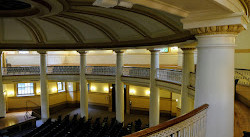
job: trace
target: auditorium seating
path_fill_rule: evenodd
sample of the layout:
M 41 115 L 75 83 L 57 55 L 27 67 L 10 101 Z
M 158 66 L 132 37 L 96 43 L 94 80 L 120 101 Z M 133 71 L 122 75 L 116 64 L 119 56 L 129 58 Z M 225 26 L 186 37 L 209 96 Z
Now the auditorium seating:
M 133 122 L 129 123 L 129 124 L 124 126 L 124 124 L 117 121 L 116 122 L 116 118 L 113 118 L 109 121 L 108 117 L 103 118 L 103 121 L 100 117 L 93 120 L 91 119 L 93 118 L 86 119 L 82 117 L 78 119 L 78 115 L 76 113 L 70 121 L 70 115 L 66 115 L 63 119 L 63 121 L 61 116 L 58 116 L 57 120 L 53 121 L 49 119 L 43 124 L 39 127 L 35 128 L 25 135 L 22 137 L 119 137 L 127 135 L 137 131 L 142 130 L 142 123 L 140 119 L 139 119 L 135 121 L 133 126 Z

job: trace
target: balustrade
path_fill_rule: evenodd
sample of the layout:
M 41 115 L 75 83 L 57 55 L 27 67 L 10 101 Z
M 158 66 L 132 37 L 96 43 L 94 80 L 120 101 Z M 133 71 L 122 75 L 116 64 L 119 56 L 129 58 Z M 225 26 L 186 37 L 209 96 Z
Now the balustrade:
M 190 85 L 191 87 L 195 87 L 196 77 L 195 73 L 191 72 L 190 75 Z
M 35 66 L 33 67 L 3 67 L 2 70 L 2 74 L 5 75 L 27 75 L 40 74 L 40 70 L 39 66 Z
M 235 69 L 235 79 L 239 79 L 238 84 L 248 86 L 250 86 L 250 70 L 246 69 Z
M 178 70 L 170 69 L 158 69 L 157 74 L 157 79 L 165 81 L 173 82 L 176 83 L 181 84 L 182 78 L 182 71 Z
M 135 77 L 142 78 L 149 78 L 150 74 L 150 68 L 146 68 L 132 67 L 124 67 L 123 70 L 123 76 Z
M 39 66 L 30 66 L 28 67 L 3 67 L 2 70 L 2 74 L 5 75 L 36 75 L 40 74 L 40 70 Z M 157 71 L 157 75 L 156 79 L 164 81 L 167 81 L 176 83 L 181 84 L 182 76 L 182 71 L 178 70 L 170 69 L 158 69 Z M 142 78 L 149 78 L 150 74 L 150 68 L 130 67 L 124 67 L 123 70 L 123 76 Z M 115 67 L 103 66 L 87 66 L 86 69 L 86 74 L 95 75 L 116 75 L 116 69 Z M 78 66 L 48 66 L 47 69 L 47 73 L 50 74 L 79 74 L 79 71 L 80 67 Z M 235 79 L 239 79 L 239 80 L 238 84 L 248 86 L 250 86 L 250 70 L 242 69 L 235 69 Z M 190 85 L 191 87 L 195 87 L 195 73 L 190 73 Z
M 146 129 L 126 136 L 127 137 L 147 137 L 145 136 L 154 137 L 187 137 L 203 137 L 205 136 L 206 128 L 206 120 L 207 114 L 208 104 L 205 104 L 197 108 L 186 114 L 168 121 L 162 123 L 156 126 L 149 128 Z
M 86 72 L 86 74 L 97 75 L 116 75 L 116 67 L 101 66 L 89 66 L 85 69 L 87 69 Z

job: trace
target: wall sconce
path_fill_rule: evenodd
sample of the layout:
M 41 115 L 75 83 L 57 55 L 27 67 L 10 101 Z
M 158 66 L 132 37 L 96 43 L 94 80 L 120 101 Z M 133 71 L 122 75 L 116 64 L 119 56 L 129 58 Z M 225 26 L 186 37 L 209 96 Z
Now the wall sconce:
M 106 86 L 104 89 L 105 92 L 108 92 L 109 90 Z
M 150 91 L 148 89 L 146 92 L 146 95 L 150 96 L 148 95 L 150 95 Z
M 176 102 L 178 102 L 178 99 L 176 99 Z
M 91 91 L 96 91 L 96 87 L 95 86 L 91 86 Z
M 52 87 L 52 92 L 54 92 L 54 94 L 57 90 L 57 88 L 55 86 L 53 89 Z
M 129 92 L 130 93 L 133 95 L 135 94 L 135 90 L 134 89 L 130 89 Z

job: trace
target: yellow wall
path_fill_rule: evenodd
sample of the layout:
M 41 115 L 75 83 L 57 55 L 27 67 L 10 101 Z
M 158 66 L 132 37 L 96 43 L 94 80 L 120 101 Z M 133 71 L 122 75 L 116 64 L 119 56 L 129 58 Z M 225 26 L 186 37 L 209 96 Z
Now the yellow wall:
M 129 85 L 129 93 L 130 95 L 139 96 L 149 96 L 150 94 L 150 88 L 146 87 L 131 85 Z M 167 98 L 171 98 L 171 92 L 167 90 L 164 89 L 160 89 L 160 97 Z
M 91 82 L 90 85 L 91 85 L 90 88 L 91 93 L 92 92 L 105 93 L 109 93 L 109 84 L 107 83 L 95 83 Z

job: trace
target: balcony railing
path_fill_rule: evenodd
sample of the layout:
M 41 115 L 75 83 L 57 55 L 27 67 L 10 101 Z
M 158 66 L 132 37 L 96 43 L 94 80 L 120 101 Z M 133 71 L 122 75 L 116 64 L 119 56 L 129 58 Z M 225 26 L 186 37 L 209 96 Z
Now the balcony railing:
M 156 126 L 148 128 L 132 134 L 125 136 L 126 137 L 185 137 L 183 136 L 192 137 L 203 137 L 205 136 L 206 128 L 206 120 L 207 114 L 208 104 L 205 104 L 201 106 L 186 114 L 173 119 L 162 123 Z
M 235 79 L 239 79 L 238 84 L 248 86 L 250 86 L 250 70 L 248 69 L 235 69 Z
M 116 75 L 116 67 L 101 66 L 88 66 L 86 69 L 86 74 L 97 75 Z
M 195 73 L 191 72 L 190 75 L 190 87 L 195 87 L 195 85 L 196 79 L 195 81 L 196 77 Z
M 78 66 L 48 66 L 47 69 L 47 73 L 50 74 L 79 74 L 80 67 Z
M 150 76 L 150 68 L 146 68 L 134 67 L 124 67 L 123 70 L 123 76 L 135 77 L 142 78 L 149 78 Z
M 171 69 L 158 69 L 157 75 L 157 79 L 164 81 L 167 81 L 180 84 L 182 83 L 182 71 Z
M 35 66 L 33 67 L 6 67 L 2 68 L 2 74 L 5 75 L 29 75 L 40 74 L 40 70 L 39 66 Z
M 178 70 L 170 69 L 157 69 L 157 74 L 156 79 L 175 83 L 180 84 L 182 83 L 182 71 Z M 6 67 L 2 68 L 2 74 L 5 75 L 38 75 L 40 74 L 40 70 L 39 66 L 32 66 L 30 67 Z M 140 78 L 149 78 L 150 76 L 150 68 L 132 67 L 124 67 L 123 70 L 123 76 L 133 77 Z M 48 66 L 47 69 L 47 74 L 79 74 L 80 68 L 80 66 Z M 102 66 L 87 66 L 86 69 L 86 74 L 95 75 L 116 75 L 116 67 Z M 242 69 L 235 69 L 235 79 L 239 79 L 239 80 L 238 84 L 248 86 L 250 86 L 250 70 Z M 190 85 L 191 87 L 195 87 L 195 73 L 190 73 Z

